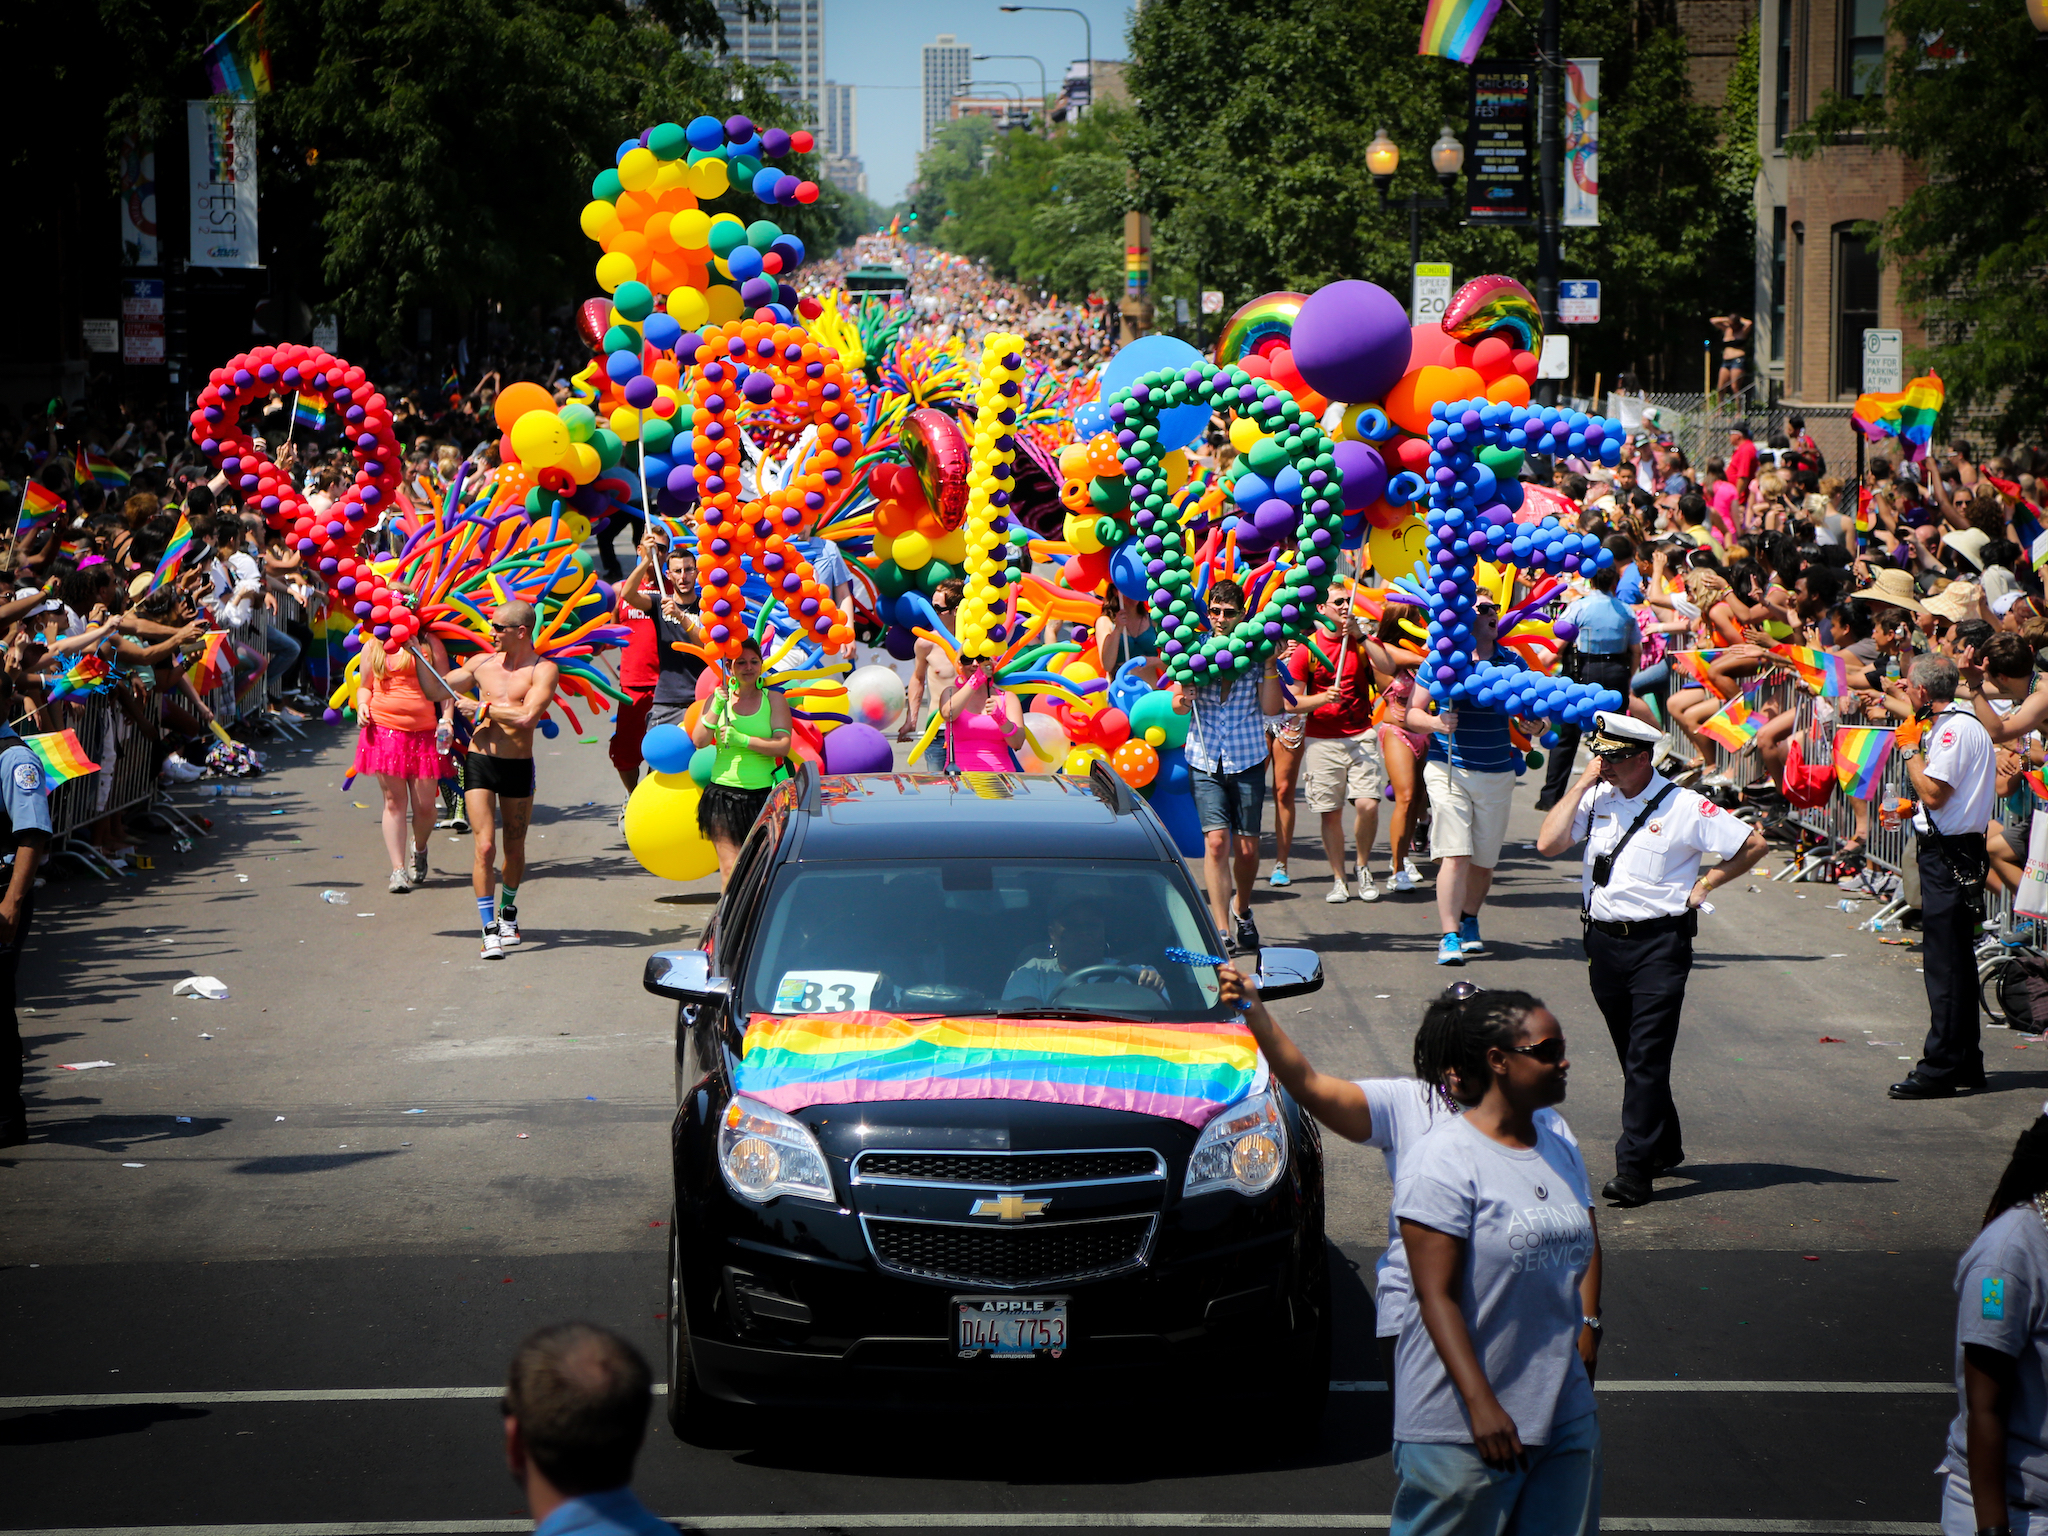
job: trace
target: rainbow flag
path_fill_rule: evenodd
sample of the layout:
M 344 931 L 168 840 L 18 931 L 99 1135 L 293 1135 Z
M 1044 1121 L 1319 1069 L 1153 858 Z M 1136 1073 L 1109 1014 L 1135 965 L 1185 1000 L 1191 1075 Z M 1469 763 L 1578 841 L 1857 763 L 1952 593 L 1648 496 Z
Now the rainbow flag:
M 89 479 L 108 489 L 124 487 L 130 483 L 130 476 L 108 456 L 97 451 L 89 452 L 82 444 L 75 450 L 74 473 L 77 483 L 82 484 Z
M 240 30 L 263 9 L 263 0 L 258 0 L 208 45 L 203 54 L 214 94 L 248 101 L 258 94 L 268 94 L 272 88 L 270 54 L 261 37 L 261 24 L 245 33 Z
M 1912 379 L 1904 391 L 1861 394 L 1851 413 L 1851 422 L 1872 442 L 1894 437 L 1908 445 L 1911 460 L 1918 461 L 1926 456 L 1933 428 L 1945 402 L 1945 387 L 1932 369 L 1928 375 Z
M 189 514 L 181 511 L 179 520 L 152 577 L 150 590 L 155 590 L 175 579 L 179 566 L 193 544 L 193 535 L 189 520 Z
M 1240 1021 L 1154 1024 L 1132 1022 L 1076 1023 L 1035 1019 L 898 1017 L 882 1012 L 863 1011 L 831 1016 L 752 1014 L 736 1083 L 738 1091 L 788 1113 L 810 1105 L 888 1101 L 1000 1098 L 1087 1105 L 1179 1119 L 1197 1127 L 1251 1092 L 1260 1072 L 1255 1042 Z
M 196 690 L 204 694 L 218 687 L 231 675 L 230 664 L 223 661 L 223 648 L 226 642 L 226 635 L 218 630 L 205 635 L 202 652 L 189 669 L 187 675 Z
M 1746 695 L 1738 695 L 1727 702 L 1722 708 L 1699 727 L 1699 732 L 1734 752 L 1740 752 L 1750 746 L 1768 719 L 1766 712 L 1749 708 Z
M 48 696 L 51 702 L 69 696 L 82 696 L 102 691 L 113 683 L 114 676 L 107 663 L 95 654 L 81 657 L 64 672 L 53 679 Z
M 2044 778 L 2042 770 L 2029 768 L 2023 771 L 2022 777 L 2028 788 L 2038 801 L 2048 805 L 2048 778 Z
M 73 730 L 65 730 L 25 737 L 24 742 L 41 761 L 44 771 L 46 793 L 54 790 L 63 783 L 86 774 L 99 771 L 99 765 L 86 755 Z
M 302 394 L 297 397 L 294 407 L 294 421 L 296 426 L 319 432 L 326 424 L 326 402 L 318 398 L 309 398 Z
M 27 483 L 18 517 L 16 532 L 31 531 L 50 524 L 67 505 L 64 498 L 38 481 L 31 480 Z
M 1445 57 L 1467 65 L 1474 62 L 1500 6 L 1500 0 L 1429 0 L 1418 47 L 1418 55 Z
M 1674 669 L 1702 686 L 1708 686 L 1708 671 L 1712 663 L 1726 648 L 1718 648 L 1668 653 L 1668 659 Z
M 1845 660 L 1819 648 L 1780 644 L 1772 647 L 1772 653 L 1786 662 L 1803 683 L 1827 697 L 1840 697 L 1850 693 Z
M 1834 733 L 1833 754 L 1837 778 L 1845 794 L 1851 799 L 1871 800 L 1879 793 L 1881 776 L 1895 741 L 1895 730 L 1888 727 L 1838 727 Z

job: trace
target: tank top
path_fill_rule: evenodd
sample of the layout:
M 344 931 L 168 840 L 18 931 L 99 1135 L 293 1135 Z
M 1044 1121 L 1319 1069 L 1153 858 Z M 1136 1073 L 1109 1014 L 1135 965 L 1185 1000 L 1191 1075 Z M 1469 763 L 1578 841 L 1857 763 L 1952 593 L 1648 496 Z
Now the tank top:
M 399 651 L 386 653 L 385 670 L 381 676 L 366 665 L 362 675 L 367 692 L 370 723 L 382 728 L 406 732 L 430 731 L 436 728 L 438 717 L 434 704 L 427 699 L 420 682 L 415 661 L 408 652 Z
M 1007 744 L 1004 725 L 982 711 L 950 723 L 952 769 L 960 771 L 1014 772 L 1018 765 Z
M 739 741 L 719 745 L 711 782 L 726 787 L 752 790 L 765 789 L 773 783 L 777 760 Z M 751 715 L 726 717 L 725 722 L 737 732 L 749 737 L 772 735 L 772 703 L 766 690 L 760 690 L 760 707 Z
M 707 665 L 698 655 L 674 649 L 674 642 L 691 642 L 691 636 L 683 626 L 669 620 L 657 602 L 650 616 L 657 641 L 656 658 L 658 673 L 653 697 L 656 704 L 689 704 L 695 700 L 698 680 Z
M 1148 623 L 1146 629 L 1135 635 L 1114 626 L 1109 634 L 1098 645 L 1098 654 L 1102 654 L 1103 664 L 1109 675 L 1114 676 L 1124 664 L 1132 660 L 1156 658 L 1159 653 L 1158 629 Z

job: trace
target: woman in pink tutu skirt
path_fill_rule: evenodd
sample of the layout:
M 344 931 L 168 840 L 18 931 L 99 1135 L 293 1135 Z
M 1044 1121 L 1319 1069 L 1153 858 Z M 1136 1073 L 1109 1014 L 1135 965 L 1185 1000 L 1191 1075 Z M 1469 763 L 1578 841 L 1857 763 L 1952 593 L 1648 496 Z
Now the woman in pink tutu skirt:
M 382 834 L 393 865 L 388 890 L 402 894 L 427 878 L 428 845 L 437 814 L 438 779 L 451 771 L 446 756 L 452 728 L 452 702 L 437 681 L 422 682 L 418 664 L 409 648 L 390 647 L 373 637 L 363 643 L 357 693 L 357 710 L 362 729 L 357 754 L 357 771 L 377 775 L 383 794 Z M 426 652 L 438 677 L 447 675 L 450 664 L 440 639 L 425 636 Z M 408 858 L 406 829 L 409 800 L 415 839 Z

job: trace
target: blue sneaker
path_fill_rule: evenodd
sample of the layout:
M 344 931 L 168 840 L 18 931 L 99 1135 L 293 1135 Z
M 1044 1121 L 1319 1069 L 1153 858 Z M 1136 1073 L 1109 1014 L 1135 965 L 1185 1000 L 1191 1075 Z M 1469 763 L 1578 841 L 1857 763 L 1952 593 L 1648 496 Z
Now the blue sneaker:
M 1269 877 L 1269 886 L 1275 888 L 1287 887 L 1292 883 L 1291 878 L 1284 864 L 1276 864 Z
M 1440 942 L 1436 958 L 1436 964 L 1462 966 L 1465 962 L 1460 936 L 1456 933 L 1445 933 Z
M 1463 916 L 1457 936 L 1462 952 L 1469 955 L 1483 952 L 1484 946 L 1479 930 L 1476 915 Z

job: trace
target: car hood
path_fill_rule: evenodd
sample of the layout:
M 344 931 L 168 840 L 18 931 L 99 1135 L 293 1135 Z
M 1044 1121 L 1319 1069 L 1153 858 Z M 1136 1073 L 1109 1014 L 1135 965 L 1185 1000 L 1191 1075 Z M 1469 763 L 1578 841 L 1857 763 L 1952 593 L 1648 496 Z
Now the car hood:
M 754 1014 L 750 1018 L 735 1084 L 737 1091 L 788 1113 L 813 1106 L 928 1101 L 1015 1101 L 1093 1108 L 1177 1120 L 1196 1127 L 1263 1086 L 1265 1069 L 1249 1030 L 1238 1020 L 1163 1023 L 990 1017 L 948 1018 L 865 1011 L 825 1016 Z
M 1170 1168 L 1183 1165 L 1197 1134 L 1179 1120 L 1108 1109 L 1025 1100 L 988 1098 L 932 1102 L 898 1100 L 849 1105 L 819 1105 L 800 1114 L 828 1156 L 850 1161 L 863 1151 L 904 1150 L 961 1153 L 1021 1153 L 1089 1148 L 1151 1148 L 1162 1154 Z

